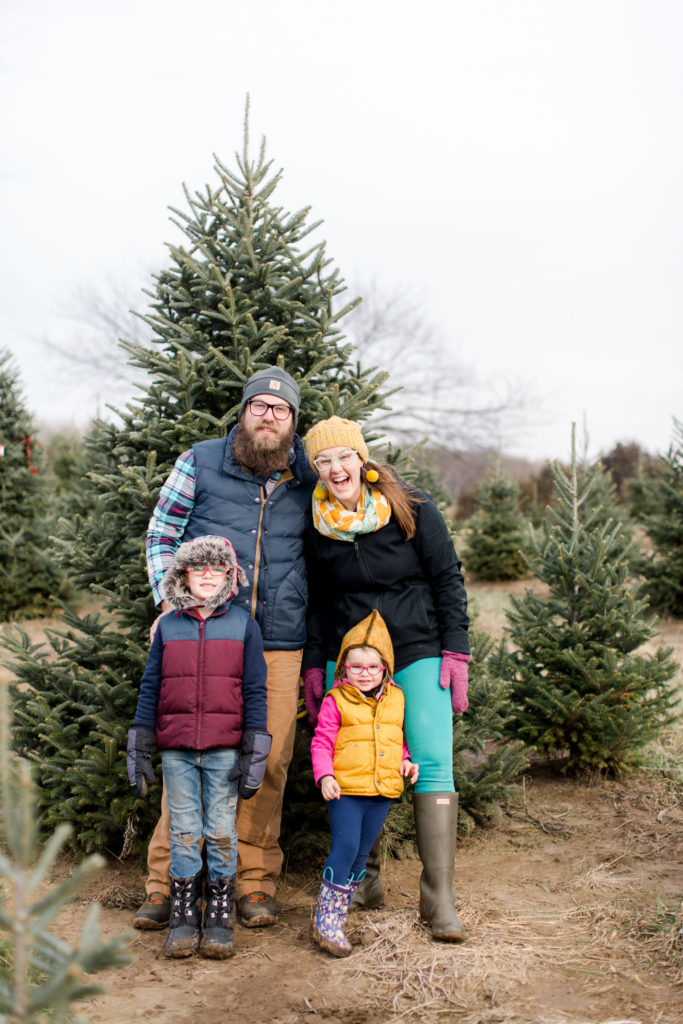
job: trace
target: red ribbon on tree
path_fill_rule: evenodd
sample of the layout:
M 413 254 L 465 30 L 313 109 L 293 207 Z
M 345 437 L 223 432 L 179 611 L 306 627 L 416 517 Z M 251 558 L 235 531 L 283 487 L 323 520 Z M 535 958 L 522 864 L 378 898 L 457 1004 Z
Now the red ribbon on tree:
M 31 458 L 32 445 L 34 444 L 35 440 L 34 436 L 29 436 L 22 439 L 14 437 L 14 440 L 23 444 L 25 449 L 25 459 L 31 471 L 34 475 L 37 475 L 37 470 L 33 464 Z

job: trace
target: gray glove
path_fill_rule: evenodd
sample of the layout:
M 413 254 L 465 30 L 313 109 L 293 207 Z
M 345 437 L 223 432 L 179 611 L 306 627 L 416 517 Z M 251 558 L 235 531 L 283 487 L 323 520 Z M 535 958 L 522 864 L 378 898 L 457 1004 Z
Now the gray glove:
M 247 800 L 255 794 L 262 783 L 266 767 L 266 759 L 271 747 L 272 737 L 268 732 L 262 732 L 254 730 L 246 730 L 243 734 L 239 761 L 229 774 L 229 781 L 239 780 L 238 794 L 242 799 Z
M 142 797 L 146 796 L 149 786 L 155 782 L 155 774 L 151 759 L 155 743 L 155 731 L 145 726 L 134 726 L 128 731 L 127 754 L 127 768 L 130 784 L 135 788 L 138 795 Z

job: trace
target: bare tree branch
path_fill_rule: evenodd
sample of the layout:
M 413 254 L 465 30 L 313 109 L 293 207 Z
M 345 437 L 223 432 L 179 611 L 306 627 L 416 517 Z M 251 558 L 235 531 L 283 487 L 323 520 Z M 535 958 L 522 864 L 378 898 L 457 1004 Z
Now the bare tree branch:
M 141 370 L 128 362 L 126 353 L 119 343 L 122 339 L 144 347 L 151 344 L 152 331 L 131 309 L 140 302 L 140 290 L 110 279 L 101 288 L 82 286 L 74 290 L 62 309 L 65 324 L 58 338 L 53 334 L 36 340 L 46 350 L 59 356 L 62 361 L 61 375 L 65 382 L 72 384 L 87 384 L 96 392 L 105 392 L 109 401 L 121 401 L 129 398 L 145 376 Z
M 390 384 L 401 388 L 391 401 L 391 408 L 372 417 L 371 424 L 399 443 L 404 444 L 426 434 L 430 443 L 448 448 L 496 447 L 520 427 L 529 416 L 530 396 L 520 382 L 498 379 L 489 374 L 483 383 L 473 366 L 463 361 L 452 345 L 431 324 L 423 305 L 415 296 L 400 290 L 386 291 L 373 281 L 366 285 L 356 285 L 354 290 L 365 298 L 345 319 L 346 334 L 356 349 L 360 364 L 365 368 L 376 366 L 391 370 Z

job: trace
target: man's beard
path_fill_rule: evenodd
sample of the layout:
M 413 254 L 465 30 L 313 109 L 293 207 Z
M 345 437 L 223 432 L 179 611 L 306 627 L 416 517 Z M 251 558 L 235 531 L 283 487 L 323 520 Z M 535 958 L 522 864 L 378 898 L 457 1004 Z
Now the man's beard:
M 293 424 L 282 438 L 274 438 L 269 435 L 264 435 L 257 429 L 254 437 L 250 437 L 240 422 L 233 443 L 233 450 L 236 460 L 259 476 L 270 476 L 273 472 L 284 470 L 289 465 L 289 453 L 293 443 L 294 433 Z

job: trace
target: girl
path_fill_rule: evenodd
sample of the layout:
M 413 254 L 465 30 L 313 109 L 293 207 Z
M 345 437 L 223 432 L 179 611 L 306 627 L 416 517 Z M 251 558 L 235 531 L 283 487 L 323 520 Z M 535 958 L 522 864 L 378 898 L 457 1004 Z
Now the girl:
M 332 846 L 325 865 L 313 927 L 313 939 L 321 948 L 339 956 L 346 956 L 352 951 L 343 929 L 351 899 L 364 875 L 367 856 L 385 821 L 392 799 L 401 796 L 404 776 L 415 784 L 419 773 L 418 765 L 412 763 L 403 738 L 404 697 L 393 681 L 393 649 L 385 623 L 376 610 L 344 636 L 334 674 L 335 684 L 322 703 L 311 747 L 314 777 L 328 805 L 332 837 Z

